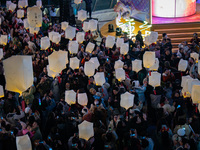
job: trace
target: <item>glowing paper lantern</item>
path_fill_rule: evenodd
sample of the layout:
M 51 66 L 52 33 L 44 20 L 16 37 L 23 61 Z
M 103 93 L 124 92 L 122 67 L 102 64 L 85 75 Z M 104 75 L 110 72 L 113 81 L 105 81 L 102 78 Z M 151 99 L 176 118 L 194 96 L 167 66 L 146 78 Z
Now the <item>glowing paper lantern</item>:
M 120 38 L 118 37 L 116 42 L 116 46 L 117 48 L 121 47 L 121 46 L 124 42 L 124 38 Z
M 49 65 L 49 69 L 57 73 L 59 73 L 64 69 L 66 68 L 66 64 L 68 63 L 68 55 L 67 51 L 63 51 L 59 50 L 61 51 L 55 51 L 50 55 L 48 57 Z
M 158 37 L 158 32 L 151 31 L 151 33 L 149 37 L 150 42 L 149 40 L 150 43 L 155 43 L 157 41 Z
M 79 138 L 86 139 L 84 140 L 89 140 L 90 138 L 94 136 L 94 134 L 93 123 L 87 122 L 89 121 L 84 120 L 81 124 L 78 125 L 79 133 Z
M 113 36 L 108 36 L 106 39 L 105 47 L 112 48 L 113 48 L 113 47 L 115 43 L 115 37 Z
M 200 74 L 200 63 L 198 63 L 198 74 Z
M 42 37 L 41 40 L 41 49 L 43 50 L 47 50 L 50 46 L 50 39 L 46 36 L 47 37 Z
M 192 81 L 188 83 L 188 90 L 191 95 L 192 93 L 192 89 L 194 85 L 200 85 L 200 81 L 197 79 L 193 79 Z
M 42 7 L 42 1 L 41 0 L 37 0 L 36 2 L 36 6 L 40 8 Z
M 125 55 L 128 53 L 129 49 L 129 44 L 127 43 L 123 43 L 120 48 L 120 54 Z
M 105 79 L 105 77 L 104 72 L 97 72 L 94 76 L 94 78 L 96 85 L 101 86 L 106 82 Z
M 182 72 L 186 71 L 186 70 L 188 66 L 188 61 L 186 60 L 181 59 L 179 62 L 178 67 L 179 72 L 180 71 L 184 71 Z
M 87 19 L 87 11 L 83 10 L 79 10 L 81 11 L 78 11 L 78 20 L 83 21 Z
M 80 64 L 80 60 L 76 57 L 72 58 L 70 58 L 70 69 L 71 67 L 74 71 L 74 69 L 78 69 Z
M 4 97 L 4 93 L 3 86 L 0 85 L 0 98 Z
M 36 6 L 32 6 L 34 7 L 28 7 L 27 12 L 27 16 L 28 22 L 30 27 L 41 27 L 42 25 L 42 13 L 41 9 Z
M 16 8 L 16 4 L 12 3 L 10 3 L 9 8 L 9 10 L 14 11 Z
M 54 33 L 52 42 L 58 44 L 59 44 L 59 43 L 61 39 L 61 34 L 55 34 Z
M 132 62 L 132 70 L 136 72 L 139 72 L 142 68 L 142 60 L 137 60 L 137 59 L 133 61 Z
M 18 8 L 24 8 L 25 6 L 25 1 L 19 0 L 18 3 Z
M 95 64 L 95 69 L 99 69 L 98 68 L 100 65 L 99 61 L 97 57 L 93 57 L 89 60 Z
M 0 44 L 3 45 L 7 45 L 8 40 L 8 36 L 6 35 L 1 35 L 0 40 Z
M 22 0 L 24 3 L 24 4 L 25 9 L 28 5 L 28 0 Z
M 61 29 L 65 31 L 68 26 L 69 26 L 69 23 L 67 22 L 62 22 L 61 25 Z
M 145 68 L 149 68 L 153 66 L 155 63 L 155 52 L 146 51 L 143 56 L 143 64 Z
M 0 48 L 0 61 L 3 57 L 3 50 L 4 49 Z
M 150 40 L 150 35 L 147 35 L 144 39 L 145 44 L 148 45 L 152 44 Z
M 32 56 L 26 56 L 16 55 L 18 56 L 13 56 L 3 61 L 4 70 L 6 81 L 6 90 L 20 93 L 20 94 L 29 88 L 33 83 L 33 73 L 32 60 Z
M 124 62 L 123 62 L 120 60 L 116 61 L 115 62 L 114 68 L 116 69 L 121 68 L 123 68 Z
M 88 102 L 88 98 L 86 93 L 78 93 L 78 103 L 83 106 L 86 106 Z
M 75 36 L 76 34 L 76 28 L 72 27 L 73 26 L 68 26 L 65 31 L 65 38 L 72 40 Z
M 93 76 L 95 72 L 95 66 L 93 62 L 87 61 L 89 62 L 85 62 L 84 67 L 84 71 L 85 75 L 89 76 Z
M 151 72 L 151 75 L 149 77 L 149 85 L 153 86 L 154 88 L 160 86 L 161 80 L 161 74 L 157 72 Z
M 6 6 L 9 10 L 9 5 L 13 2 L 9 1 L 6 1 Z
M 2 21 L 1 17 L 0 20 L 0 26 L 2 22 Z
M 29 28 L 28 20 L 26 19 L 23 20 L 24 24 L 24 28 L 27 29 Z
M 151 68 L 150 66 L 150 70 L 154 70 L 154 71 L 158 70 L 159 66 L 159 61 L 157 57 L 155 60 L 155 63 L 154 64 Z
M 115 70 L 115 75 L 117 80 L 121 82 L 121 81 L 125 80 L 125 73 L 124 69 L 120 68 L 116 69 Z
M 47 69 L 48 75 L 49 76 L 54 78 L 58 73 L 53 71 L 49 68 L 49 65 L 47 65 Z
M 24 16 L 24 10 L 17 10 L 17 17 L 19 18 L 23 18 Z
M 71 104 L 75 104 L 76 102 L 76 92 L 73 91 L 75 90 L 67 90 L 69 91 L 65 91 L 65 100 L 67 103 L 71 105 Z
M 89 31 L 89 22 L 84 22 L 83 25 L 82 29 L 86 32 Z
M 16 142 L 17 150 L 32 150 L 32 146 L 31 141 L 27 133 L 26 135 L 22 136 L 17 136 L 16 138 Z
M 29 27 L 30 34 L 37 34 L 39 32 L 40 28 L 38 27 L 32 28 L 34 27 Z
M 53 41 L 53 36 L 58 34 L 60 33 L 52 31 L 48 33 L 50 41 Z
M 85 39 L 85 33 L 83 32 L 78 32 L 76 35 L 76 40 L 78 43 L 82 43 Z
M 130 92 L 125 92 L 127 93 L 121 94 L 120 106 L 126 109 L 128 109 L 134 105 L 134 95 L 129 93 Z
M 195 103 L 200 103 L 200 85 L 194 85 L 192 89 L 192 93 L 191 96 L 194 104 Z
M 182 76 L 182 81 L 181 79 L 182 83 L 181 81 L 181 87 L 185 87 L 186 85 L 187 79 L 194 79 L 192 78 L 188 75 L 186 76 Z
M 194 52 L 192 53 L 190 53 L 190 57 L 194 59 L 196 63 L 197 61 L 198 63 L 199 58 L 199 54 Z
M 98 22 L 99 21 L 95 20 L 91 19 L 93 20 L 89 20 L 89 29 L 90 31 L 94 31 L 97 30 L 97 26 Z
M 78 4 L 82 3 L 82 0 L 74 0 L 75 5 L 76 4 Z
M 68 49 L 71 55 L 72 54 L 77 54 L 79 45 L 77 41 L 69 41 Z
M 86 52 L 92 53 L 93 49 L 94 51 L 95 46 L 95 45 L 96 44 L 89 42 L 86 47 Z

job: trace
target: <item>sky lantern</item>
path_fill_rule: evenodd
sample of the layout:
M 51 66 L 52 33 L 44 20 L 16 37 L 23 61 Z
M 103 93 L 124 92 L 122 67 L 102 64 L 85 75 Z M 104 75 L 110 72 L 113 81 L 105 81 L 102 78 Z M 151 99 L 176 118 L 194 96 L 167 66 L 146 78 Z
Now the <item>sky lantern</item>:
M 36 2 L 36 6 L 40 8 L 42 7 L 42 1 L 41 0 L 37 0 Z
M 88 98 L 86 93 L 78 93 L 78 103 L 83 106 L 86 106 L 88 102 Z
M 68 104 L 72 105 L 70 104 L 75 104 L 76 102 L 76 92 L 73 91 L 75 90 L 68 90 L 66 91 L 65 92 L 65 100 Z
M 115 37 L 113 36 L 108 36 L 106 39 L 105 47 L 112 48 L 113 48 L 113 47 L 115 43 Z
M 25 6 L 25 1 L 19 0 L 18 3 L 18 8 L 24 8 Z
M 190 52 L 190 57 L 193 58 L 196 63 L 198 63 L 199 58 L 199 54 L 195 52 L 191 53 Z
M 115 75 L 117 80 L 121 82 L 121 81 L 125 80 L 125 70 L 121 68 L 117 68 L 119 69 L 115 69 Z
M 116 46 L 117 48 L 121 47 L 121 46 L 124 42 L 124 38 L 120 38 L 118 37 L 116 42 Z
M 10 10 L 13 12 L 16 8 L 16 4 L 12 3 L 10 3 L 9 7 L 9 11 Z
M 0 85 L 0 98 L 4 97 L 4 92 L 3 87 L 4 86 Z
M 53 37 L 52 42 L 56 44 L 60 44 L 59 43 L 61 39 L 61 34 L 54 34 Z
M 188 90 L 191 95 L 193 86 L 194 85 L 200 85 L 200 81 L 197 79 L 193 79 L 192 81 L 188 83 Z
M 136 72 L 140 72 L 138 71 L 142 70 L 142 60 L 135 59 L 137 60 L 132 61 L 132 70 Z
M 95 46 L 95 45 L 96 44 L 89 42 L 86 47 L 86 52 L 92 53 L 93 49 L 94 51 Z
M 83 28 L 82 28 L 85 32 L 89 31 L 89 22 L 84 21 L 83 26 Z
M 83 43 L 81 42 L 85 41 L 85 33 L 83 32 L 77 32 L 76 37 L 76 41 L 79 43 Z
M 82 22 L 87 19 L 87 11 L 83 10 L 79 10 L 81 11 L 78 11 L 78 20 L 82 21 Z
M 188 61 L 186 60 L 181 59 L 179 62 L 178 67 L 178 71 L 182 71 L 182 72 L 186 71 L 186 70 L 188 66 Z
M 38 33 L 40 29 L 39 27 L 29 27 L 29 30 L 30 34 L 38 34 Z
M 200 85 L 193 85 L 192 92 L 191 96 L 192 98 L 193 103 L 200 103 Z
M 115 69 L 122 68 L 123 68 L 124 62 L 123 63 L 120 59 L 117 61 L 115 61 L 114 69 L 115 67 Z
M 93 123 L 89 122 L 85 120 L 80 124 L 78 125 L 79 133 L 79 138 L 83 139 L 88 140 L 92 137 L 94 136 L 94 134 Z
M 77 57 L 72 57 L 74 58 L 70 58 L 70 69 L 71 67 L 74 71 L 74 69 L 79 69 L 80 61 Z
M 120 48 L 120 54 L 125 55 L 128 53 L 129 49 L 129 44 L 127 43 L 123 43 Z
M 151 72 L 151 75 L 149 77 L 149 85 L 153 86 L 154 88 L 160 86 L 161 82 L 161 74 L 157 72 Z
M 48 34 L 50 41 L 53 41 L 53 36 L 60 33 L 52 31 L 48 33 Z
M 79 45 L 77 41 L 69 41 L 68 48 L 68 49 L 71 55 L 72 54 L 77 54 L 78 53 L 78 49 Z
M 55 78 L 56 76 L 57 75 L 59 74 L 56 72 L 55 72 L 49 68 L 49 65 L 47 65 L 47 68 L 48 76 Z
M 23 18 L 24 16 L 24 10 L 19 9 L 18 11 L 17 9 L 17 17 L 19 18 Z
M 70 39 L 70 40 L 74 39 L 74 38 L 76 35 L 76 28 L 71 26 L 68 26 L 65 31 L 65 37 L 66 39 Z
M 149 68 L 153 66 L 155 63 L 155 52 L 147 51 L 146 51 L 143 56 L 143 64 L 145 68 Z
M 153 66 L 149 68 L 151 69 L 149 70 L 152 70 L 157 71 L 159 67 L 159 62 L 158 58 L 155 58 L 155 62 Z
M 106 81 L 105 82 L 105 77 L 104 72 L 98 72 L 94 75 L 94 79 L 97 86 L 102 86 Z
M 90 31 L 94 31 L 98 29 L 97 28 L 98 21 L 96 20 L 91 19 L 90 21 L 89 19 L 89 27 L 88 27 Z
M 85 62 L 84 67 L 84 71 L 85 75 L 89 76 L 89 77 L 94 75 L 95 71 L 95 66 L 93 62 L 87 61 L 89 62 Z
M 126 92 L 123 94 L 121 94 L 120 106 L 126 109 L 126 110 L 133 106 L 134 104 L 134 95 L 129 93 L 130 92 Z
M 3 61 L 4 70 L 6 82 L 6 90 L 14 92 L 20 93 L 20 94 L 25 91 L 31 86 L 33 85 L 33 71 L 32 60 L 32 56 L 27 56 L 18 55 L 10 57 Z
M 29 25 L 29 26 L 34 28 L 37 27 L 41 27 L 42 25 L 42 13 L 41 9 L 36 6 L 32 6 L 34 7 L 28 7 L 27 12 L 27 17 Z
M 6 35 L 1 35 L 0 38 L 0 44 L 5 46 L 6 45 L 7 45 L 8 40 L 8 36 Z
M 63 22 L 61 22 L 61 29 L 65 31 L 66 29 L 69 25 L 69 23 L 65 21 Z
M 16 142 L 17 150 L 32 150 L 32 146 L 30 138 L 29 138 L 28 134 L 21 136 L 17 136 L 16 138 Z
M 89 61 L 93 62 L 95 66 L 95 70 L 96 68 L 97 70 L 100 65 L 99 61 L 97 57 L 92 57 Z
M 0 48 L 0 61 L 2 59 L 4 55 L 3 50 L 3 48 Z
M 28 20 L 26 19 L 23 20 L 24 26 L 24 28 L 27 29 L 29 28 Z
M 42 37 L 41 40 L 41 49 L 43 50 L 47 50 L 50 46 L 50 39 L 46 36 L 44 37 Z

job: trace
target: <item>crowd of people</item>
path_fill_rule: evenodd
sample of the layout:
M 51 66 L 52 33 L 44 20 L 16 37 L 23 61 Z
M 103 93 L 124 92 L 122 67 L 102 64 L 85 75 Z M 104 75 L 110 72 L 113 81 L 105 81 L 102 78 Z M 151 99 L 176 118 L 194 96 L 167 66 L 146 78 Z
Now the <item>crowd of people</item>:
M 68 52 L 68 47 L 69 39 L 65 39 L 65 36 L 60 24 L 51 24 L 49 16 L 44 14 L 42 26 L 38 34 L 34 35 L 30 34 L 28 29 L 24 28 L 23 21 L 17 17 L 16 11 L 8 11 L 7 8 L 0 8 L 0 17 L 2 22 L 0 28 L 0 35 L 8 35 L 8 42 L 6 46 L 0 45 L 3 50 L 4 56 L 0 63 L 0 83 L 4 88 L 5 96 L 0 99 L 0 149 L 5 150 L 16 150 L 16 137 L 26 135 L 30 137 L 33 149 L 40 150 L 46 149 L 61 150 L 200 150 L 200 123 L 198 106 L 192 102 L 191 98 L 185 98 L 181 91 L 181 77 L 184 75 L 189 75 L 193 78 L 199 78 L 196 61 L 190 57 L 190 52 L 195 52 L 199 53 L 199 44 L 200 40 L 195 32 L 190 42 L 183 41 L 179 46 L 179 51 L 173 54 L 171 41 L 167 34 L 163 33 L 163 38 L 150 45 L 144 45 L 143 39 L 140 32 L 137 34 L 135 43 L 124 34 L 124 42 L 129 44 L 129 51 L 127 55 L 120 55 L 120 49 L 114 45 L 112 49 L 105 47 L 106 38 L 103 38 L 99 46 L 92 32 L 88 31 L 85 35 L 85 41 L 79 45 L 79 52 L 72 57 L 77 56 L 80 61 L 80 68 L 73 70 L 67 64 L 65 69 L 58 75 L 54 78 L 50 77 L 47 70 L 48 60 L 48 56 L 54 51 L 62 50 Z M 3 60 L 13 56 L 14 55 L 28 55 L 32 56 L 32 60 L 34 76 L 34 83 L 30 88 L 23 92 L 21 96 L 17 93 L 6 90 L 6 83 L 3 66 Z M 136 59 L 143 60 L 143 54 L 147 51 L 155 51 L 156 55 L 159 60 L 159 65 L 158 72 L 162 74 L 161 86 L 154 88 L 148 84 L 148 79 L 150 72 L 144 67 L 138 72 L 132 71 L 132 61 Z M 100 64 L 96 72 L 104 72 L 106 80 L 102 87 L 95 84 L 93 76 L 89 77 L 84 74 L 84 63 L 88 61 L 93 57 L 97 57 Z M 65 100 L 65 91 L 73 90 L 77 93 L 87 93 L 88 99 L 88 104 L 84 107 L 77 103 L 69 105 Z M 51 43 L 51 47 L 46 50 L 41 50 L 40 43 L 41 37 L 47 36 L 50 31 L 59 32 L 62 36 L 59 44 Z M 79 138 L 78 125 L 85 120 L 93 123 L 94 132 L 94 136 L 87 140 Z M 127 110 L 120 106 L 120 95 L 127 92 L 135 95 L 133 106 Z M 121 82 L 115 78 L 114 69 L 115 61 L 120 60 L 124 62 L 123 68 L 126 74 L 126 79 Z M 187 70 L 184 72 L 178 72 L 178 63 L 181 58 L 189 61 Z M 85 48 L 89 42 L 95 43 L 95 47 L 92 53 L 85 52 Z M 25 101 L 25 109 L 23 112 L 22 105 Z M 135 81 L 139 81 L 139 86 L 135 85 Z M 26 18 L 26 8 L 25 11 L 25 17 L 21 19 Z M 34 43 L 30 47 L 30 42 Z M 73 56 L 69 54 L 69 59 Z

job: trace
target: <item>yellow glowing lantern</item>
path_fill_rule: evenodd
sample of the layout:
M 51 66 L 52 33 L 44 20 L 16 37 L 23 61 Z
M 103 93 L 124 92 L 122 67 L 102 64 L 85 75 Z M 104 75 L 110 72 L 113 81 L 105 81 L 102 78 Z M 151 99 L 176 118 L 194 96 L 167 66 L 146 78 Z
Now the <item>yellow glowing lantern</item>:
M 115 75 L 117 80 L 121 82 L 121 81 L 125 80 L 125 73 L 124 69 L 120 68 L 116 69 L 115 70 Z
M 0 40 L 0 44 L 3 45 L 7 45 L 8 40 L 8 36 L 6 35 L 1 35 Z
M 86 106 L 88 102 L 88 98 L 86 93 L 78 93 L 78 103 L 83 106 Z
M 97 86 L 102 86 L 106 81 L 105 82 L 105 77 L 104 72 L 98 72 L 94 75 L 94 79 Z
M 78 125 L 79 133 L 79 138 L 83 139 L 88 140 L 92 137 L 94 136 L 94 134 L 93 123 L 87 122 L 89 121 L 84 120 L 81 124 Z
M 69 23 L 67 22 L 61 22 L 61 29 L 65 31 L 66 29 L 69 25 Z
M 16 4 L 12 3 L 10 3 L 9 8 L 9 10 L 14 11 L 16 8 Z
M 194 61 L 198 63 L 199 58 L 199 54 L 194 52 L 192 53 L 190 53 L 190 57 L 194 59 Z
M 85 62 L 84 67 L 84 71 L 85 75 L 89 76 L 89 77 L 94 75 L 95 71 L 95 66 L 93 62 L 89 61 L 87 62 Z
M 151 72 L 151 75 L 149 77 L 149 85 L 153 86 L 154 88 L 160 86 L 161 80 L 161 74 L 157 72 Z
M 71 67 L 74 71 L 74 69 L 78 69 L 80 64 L 80 60 L 76 57 L 72 57 L 74 58 L 70 58 L 70 69 Z
M 41 27 L 42 25 L 42 13 L 41 9 L 36 6 L 32 6 L 34 7 L 28 7 L 27 12 L 27 17 L 29 25 L 29 26 L 34 28 L 37 27 Z
M 142 60 L 135 59 L 137 60 L 132 61 L 132 70 L 136 72 L 140 72 L 138 71 L 142 70 Z
M 155 52 L 146 51 L 143 56 L 143 64 L 145 68 L 149 68 L 153 66 L 155 63 Z
M 24 10 L 19 9 L 18 11 L 17 9 L 17 17 L 19 18 L 23 18 L 24 16 Z
M 73 91 L 75 90 L 67 90 L 69 91 L 65 91 L 65 100 L 67 103 L 71 105 L 71 104 L 75 104 L 76 102 L 76 92 Z
M 130 92 L 125 92 L 127 93 L 121 94 L 120 106 L 126 109 L 128 109 L 134 105 L 134 95 L 129 93 Z
M 4 97 L 4 92 L 3 87 L 4 86 L 0 85 L 0 98 Z

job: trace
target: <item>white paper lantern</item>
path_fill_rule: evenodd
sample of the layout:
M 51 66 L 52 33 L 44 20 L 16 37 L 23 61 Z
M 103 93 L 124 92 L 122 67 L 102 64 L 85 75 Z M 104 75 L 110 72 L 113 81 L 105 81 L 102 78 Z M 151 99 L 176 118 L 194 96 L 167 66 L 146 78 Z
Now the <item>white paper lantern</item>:
M 115 37 L 113 36 L 108 36 L 106 39 L 105 47 L 112 48 L 113 48 L 113 47 L 115 43 Z
M 98 72 L 94 75 L 94 79 L 97 86 L 102 86 L 106 81 L 105 82 L 105 77 L 104 72 Z
M 115 70 L 115 75 L 117 80 L 121 82 L 121 81 L 125 80 L 125 73 L 124 69 L 120 68 L 116 69 Z
M 30 34 L 38 34 L 38 33 L 40 29 L 39 27 L 34 27 L 36 28 L 30 27 L 29 28 Z
M 17 136 L 16 138 L 16 142 L 17 150 L 32 150 L 32 146 L 30 138 L 29 138 L 28 134 L 21 136 Z
M 52 42 L 58 44 L 60 43 L 61 38 L 61 34 L 55 34 L 54 33 Z
M 186 60 L 181 59 L 179 62 L 178 67 L 178 71 L 184 71 L 182 72 L 186 71 L 186 70 L 188 66 L 188 61 Z
M 66 64 L 68 63 L 68 55 L 67 51 L 63 51 L 59 50 L 61 51 L 55 51 L 50 55 L 48 57 L 49 65 L 49 69 L 57 73 L 59 73 L 64 69 L 66 68 Z
M 27 29 L 29 28 L 28 20 L 26 19 L 23 20 L 24 24 L 24 28 Z
M 9 5 L 9 10 L 14 11 L 16 8 L 16 4 L 12 3 Z
M 47 65 L 47 68 L 48 76 L 55 78 L 57 74 L 58 75 L 60 73 L 55 72 L 49 68 L 49 65 Z
M 187 78 L 188 79 L 193 79 L 188 75 L 186 76 L 182 76 L 181 85 L 181 87 L 185 87 L 186 85 Z
M 130 92 L 125 92 L 127 93 L 121 94 L 120 106 L 126 109 L 128 109 L 134 105 L 134 95 L 129 93 Z
M 28 22 L 30 27 L 41 27 L 42 25 L 42 13 L 41 9 L 36 6 L 32 6 L 34 7 L 28 7 L 27 12 L 27 16 Z
M 66 29 L 69 25 L 69 23 L 67 22 L 61 22 L 61 29 L 65 31 Z
M 72 27 L 73 26 L 68 26 L 65 31 L 65 38 L 72 40 L 75 36 L 76 34 L 76 28 Z
M 192 81 L 188 83 L 188 90 L 191 95 L 192 93 L 193 84 L 194 85 L 200 85 L 200 81 L 197 79 L 193 79 Z
M 83 32 L 78 32 L 76 35 L 76 40 L 78 43 L 82 43 L 85 39 L 85 33 Z
M 7 45 L 8 40 L 8 36 L 6 35 L 1 35 L 0 40 L 0 44 L 3 45 Z
M 96 68 L 97 70 L 100 65 L 99 61 L 97 57 L 92 57 L 89 61 L 93 62 L 95 65 L 95 70 Z
M 89 76 L 89 77 L 94 75 L 95 71 L 95 66 L 93 62 L 89 61 L 87 62 L 85 62 L 84 67 L 84 71 L 85 75 Z
M 93 49 L 94 51 L 95 46 L 95 45 L 96 44 L 89 42 L 86 47 L 86 52 L 92 53 Z
M 25 1 L 19 0 L 18 3 L 18 8 L 24 8 L 25 6 Z
M 198 63 L 198 74 L 200 74 L 200 63 Z
M 23 18 L 24 16 L 24 10 L 19 9 L 18 11 L 17 9 L 17 17 L 19 18 Z
M 41 40 L 41 49 L 43 50 L 47 50 L 50 46 L 50 39 L 46 36 L 47 37 L 42 37 Z
M 124 38 L 120 38 L 118 37 L 116 42 L 116 46 L 117 48 L 121 47 L 121 46 L 124 42 Z
M 76 92 L 73 91 L 75 90 L 67 90 L 69 91 L 65 91 L 65 100 L 67 103 L 71 105 L 71 104 L 75 104 L 76 102 Z
M 145 68 L 149 68 L 153 66 L 155 63 L 155 52 L 146 51 L 143 56 L 143 64 Z
M 69 41 L 68 48 L 68 49 L 71 55 L 72 54 L 77 54 L 79 45 L 77 41 Z
M 88 98 L 86 93 L 78 93 L 78 103 L 83 106 L 86 106 L 88 102 Z
M 48 33 L 48 34 L 50 41 L 53 41 L 53 36 L 60 33 L 52 31 Z
M 71 67 L 74 71 L 74 69 L 78 69 L 80 64 L 80 60 L 76 57 L 72 58 L 70 58 L 70 69 Z
M 18 56 L 13 56 L 3 61 L 4 70 L 6 82 L 6 90 L 20 93 L 20 94 L 29 88 L 33 83 L 33 71 L 32 60 L 32 56 L 26 56 L 16 55 Z
M 150 35 L 147 35 L 144 39 L 145 44 L 148 45 L 152 44 L 150 40 Z
M 89 121 L 84 120 L 81 124 L 78 125 L 79 133 L 79 138 L 83 139 L 88 140 L 92 137 L 94 136 L 94 134 L 93 123 L 87 122 Z
M 21 0 L 24 1 L 24 7 L 26 8 L 28 5 L 28 0 Z
M 3 57 L 3 50 L 4 49 L 0 48 L 0 61 Z
M 129 49 L 129 44 L 127 43 L 123 43 L 120 48 L 120 54 L 125 55 L 128 53 Z
M 4 93 L 3 86 L 0 85 L 0 98 L 4 97 Z
M 151 68 L 150 66 L 150 70 L 154 70 L 154 71 L 158 70 L 159 66 L 159 61 L 157 57 L 155 60 L 155 63 L 154 64 Z
M 82 29 L 86 32 L 89 31 L 89 22 L 84 22 L 83 25 Z
M 74 0 L 75 5 L 76 4 L 78 4 L 82 3 L 82 0 Z
M 160 86 L 161 80 L 161 74 L 157 72 L 151 72 L 151 75 L 149 77 L 149 85 L 153 86 L 154 88 Z
M 40 8 L 42 7 L 42 1 L 41 0 L 37 0 L 36 2 L 36 6 Z
M 83 10 L 79 10 L 81 11 L 78 11 L 78 20 L 82 21 L 82 22 L 87 19 L 87 11 Z
M 9 10 L 9 5 L 13 2 L 9 1 L 6 1 L 6 6 Z
M 138 71 L 142 70 L 142 60 L 135 59 L 137 60 L 132 61 L 132 70 L 136 72 L 140 72 Z
M 116 61 L 115 62 L 114 68 L 116 69 L 121 68 L 123 68 L 124 62 L 123 62 L 120 60 Z
M 157 41 L 158 37 L 158 32 L 151 31 L 150 38 L 149 36 L 150 40 L 149 38 L 150 42 L 151 43 L 155 43 Z
M 2 22 L 2 21 L 1 17 L 0 20 L 0 26 Z
M 191 95 L 193 103 L 200 103 L 200 85 L 194 85 L 192 89 L 192 94 Z
M 89 20 L 89 29 L 90 31 L 94 31 L 97 30 L 97 26 L 98 22 L 99 21 L 95 20 L 91 19 L 93 20 Z
M 199 58 L 199 54 L 194 52 L 192 53 L 190 53 L 190 57 L 193 58 L 195 62 L 198 62 Z

